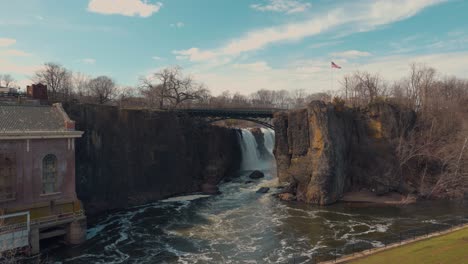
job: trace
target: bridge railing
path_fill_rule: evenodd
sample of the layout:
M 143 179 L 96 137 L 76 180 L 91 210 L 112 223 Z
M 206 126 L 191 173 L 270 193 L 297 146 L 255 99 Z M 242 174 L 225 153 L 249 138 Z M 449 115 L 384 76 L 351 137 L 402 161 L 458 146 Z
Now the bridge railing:
M 203 114 L 210 114 L 210 113 L 214 114 L 218 113 L 219 114 L 226 114 L 230 113 L 235 114 L 264 114 L 271 115 L 276 112 L 283 111 L 284 111 L 284 109 L 272 108 L 187 108 L 183 109 L 173 109 L 172 111 L 191 113 L 198 114 L 196 113 Z
M 243 104 L 236 105 L 230 104 L 226 105 L 220 104 L 181 104 L 174 108 L 165 108 L 168 110 L 184 110 L 205 109 L 236 109 L 240 110 L 244 109 L 248 110 L 249 109 L 255 109 L 262 110 L 260 109 L 273 110 L 286 110 L 289 108 L 287 107 L 273 107 L 270 105 L 241 105 Z

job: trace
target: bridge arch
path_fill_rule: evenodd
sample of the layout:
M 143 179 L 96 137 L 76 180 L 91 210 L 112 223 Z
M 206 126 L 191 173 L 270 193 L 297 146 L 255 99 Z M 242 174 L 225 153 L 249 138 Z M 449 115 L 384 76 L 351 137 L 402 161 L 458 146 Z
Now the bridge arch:
M 235 118 L 227 117 L 217 117 L 215 118 L 209 118 L 206 122 L 210 124 L 213 123 L 220 121 L 227 120 L 243 120 L 248 121 L 259 124 L 267 128 L 275 130 L 274 129 L 274 127 L 272 123 L 265 120 L 265 121 L 259 119 L 251 118 L 239 117 Z
M 275 112 L 281 111 L 284 109 L 266 108 L 240 108 L 236 109 L 220 108 L 192 108 L 190 109 L 179 109 L 176 111 L 184 113 L 196 118 L 204 119 L 208 123 L 212 123 L 218 121 L 231 119 L 236 120 L 244 120 L 252 122 L 259 124 L 268 128 L 274 129 L 272 122 L 273 116 Z

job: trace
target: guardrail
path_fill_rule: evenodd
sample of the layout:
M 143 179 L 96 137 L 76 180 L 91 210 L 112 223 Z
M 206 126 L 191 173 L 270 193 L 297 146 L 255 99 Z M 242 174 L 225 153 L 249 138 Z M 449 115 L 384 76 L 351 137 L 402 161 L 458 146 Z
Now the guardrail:
M 31 224 L 34 225 L 50 224 L 53 223 L 58 222 L 69 219 L 83 216 L 85 211 L 81 210 L 80 211 L 67 213 L 49 216 L 47 217 L 38 218 L 31 221 Z
M 29 245 L 30 220 L 30 212 L 22 212 L 18 213 L 3 215 L 0 216 L 0 221 L 4 222 L 4 220 L 9 218 L 26 217 L 26 222 L 18 224 L 5 225 L 0 227 L 0 252 L 11 250 L 17 248 L 24 247 Z
M 28 95 L 25 93 L 20 93 L 4 92 L 0 92 L 0 97 L 25 97 Z
M 340 257 L 348 255 L 353 255 L 363 251 L 369 250 L 371 251 L 387 247 L 396 243 L 403 243 L 404 241 L 413 240 L 425 236 L 427 237 L 434 233 L 451 230 L 452 229 L 463 225 L 468 224 L 468 216 L 463 216 L 436 223 L 430 226 L 425 226 L 418 228 L 402 230 L 397 232 L 388 232 L 388 234 L 375 240 L 361 239 L 357 240 L 359 243 L 353 243 L 348 246 L 333 248 L 326 248 L 313 254 L 312 259 L 307 262 L 313 264 L 324 262 L 333 263 L 338 261 Z M 303 263 L 304 259 L 298 257 L 294 257 L 286 263 Z M 383 245 L 379 247 L 371 246 L 377 241 Z

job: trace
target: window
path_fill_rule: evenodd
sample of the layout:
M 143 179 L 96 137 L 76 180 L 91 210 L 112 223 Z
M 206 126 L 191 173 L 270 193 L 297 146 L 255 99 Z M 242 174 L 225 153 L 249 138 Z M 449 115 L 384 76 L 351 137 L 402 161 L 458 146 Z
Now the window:
M 9 200 L 15 198 L 15 191 L 16 169 L 16 160 L 14 154 L 8 154 L 0 153 L 0 200 Z
M 57 160 L 56 156 L 52 154 L 47 154 L 43 159 L 43 167 L 42 184 L 43 188 L 42 193 L 44 194 L 51 193 L 55 193 L 56 191 L 57 173 Z

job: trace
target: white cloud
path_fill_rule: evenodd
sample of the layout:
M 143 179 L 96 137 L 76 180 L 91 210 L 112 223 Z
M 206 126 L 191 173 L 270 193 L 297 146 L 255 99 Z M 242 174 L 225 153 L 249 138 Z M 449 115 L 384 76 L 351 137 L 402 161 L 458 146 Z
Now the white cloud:
M 322 15 L 317 15 L 305 21 L 285 24 L 251 31 L 238 38 L 232 40 L 225 45 L 213 50 L 201 50 L 197 48 L 193 48 L 186 50 L 178 51 L 178 53 L 183 53 L 210 54 L 210 56 L 197 56 L 200 60 L 223 56 L 235 57 L 245 52 L 249 52 L 261 49 L 273 44 L 291 41 L 296 41 L 342 27 L 351 28 L 356 31 L 362 31 L 371 30 L 379 26 L 391 23 L 405 19 L 414 15 L 425 8 L 445 1 L 447 0 L 382 0 L 376 1 L 363 0 L 359 1 L 353 1 L 352 4 L 344 4 L 339 7 L 330 10 Z M 195 62 L 191 55 L 185 57 Z
M 88 10 L 92 12 L 109 15 L 115 14 L 127 16 L 133 16 L 148 17 L 160 10 L 163 4 L 159 2 L 152 4 L 145 0 L 144 1 L 140 0 L 90 0 L 88 6 Z
M 39 15 L 37 15 L 34 17 L 38 20 L 42 20 L 40 21 L 44 20 L 44 17 Z
M 92 58 L 83 58 L 85 59 L 81 59 L 80 62 L 84 64 L 92 65 L 96 63 L 96 60 Z
M 189 48 L 191 49 L 176 51 L 178 50 L 173 51 L 173 54 L 175 54 L 177 59 L 180 60 L 187 59 L 191 61 L 204 61 L 212 59 L 216 57 L 216 53 L 209 51 L 201 51 L 200 49 L 196 48 Z
M 30 65 L 26 65 L 14 62 L 7 59 L 0 58 L 0 72 L 15 74 L 26 75 L 32 76 L 32 75 L 36 70 L 40 69 L 41 66 Z
M 257 62 L 245 64 L 234 64 L 233 67 L 237 69 L 242 69 L 255 72 L 262 72 L 266 71 L 271 70 L 271 68 L 266 62 L 262 61 L 259 61 Z
M 319 48 L 329 46 L 334 46 L 339 44 L 343 42 L 341 41 L 327 41 L 325 42 L 320 42 L 312 44 L 308 47 L 313 48 Z
M 176 23 L 170 24 L 171 27 L 181 28 L 185 26 L 186 25 L 182 22 L 178 22 Z
M 16 42 L 16 40 L 15 39 L 7 38 L 0 38 L 0 47 L 7 47 L 15 44 Z
M 152 59 L 157 61 L 162 60 L 163 60 L 163 58 L 158 56 L 153 56 Z
M 421 55 L 406 56 L 398 55 L 394 56 L 380 57 L 370 61 L 368 63 L 362 64 L 351 65 L 352 68 L 348 70 L 348 72 L 358 70 L 378 73 L 388 80 L 392 81 L 394 80 L 398 80 L 407 75 L 409 71 L 409 65 L 412 63 L 420 63 L 425 64 L 438 70 L 440 74 L 447 75 L 453 75 L 463 77 L 467 74 L 464 68 L 468 59 L 468 52 L 449 52 L 447 53 L 441 53 Z
M 340 70 L 334 70 L 332 76 L 330 68 L 330 61 L 325 59 L 315 59 L 292 61 L 279 68 L 272 67 L 263 62 L 258 62 L 243 64 L 226 65 L 215 69 L 208 69 L 197 66 L 185 69 L 192 73 L 198 81 L 205 83 L 214 94 L 218 94 L 225 90 L 229 90 L 233 93 L 237 92 L 248 94 L 260 89 L 285 90 L 303 89 L 310 93 L 339 88 L 343 76 L 358 71 L 366 71 L 379 74 L 386 80 L 392 82 L 407 76 L 411 62 L 422 63 L 435 68 L 443 75 L 465 76 L 465 66 L 468 59 L 468 52 L 454 52 L 414 56 L 390 56 L 369 58 L 366 62 L 350 63 L 345 60 L 336 60 L 335 62 L 344 68 Z
M 10 50 L 0 51 L 0 56 L 18 57 L 24 57 L 31 56 L 31 54 L 20 50 L 12 49 L 8 49 Z
M 348 58 L 350 59 L 362 57 L 366 57 L 371 56 L 371 53 L 367 52 L 360 51 L 356 50 L 347 50 L 349 51 L 337 52 L 329 54 L 333 57 L 342 58 Z
M 268 11 L 273 12 L 280 12 L 290 14 L 296 13 L 303 12 L 310 8 L 312 4 L 296 0 L 265 0 L 269 3 L 263 4 L 254 4 L 250 7 L 256 10 L 264 12 Z

